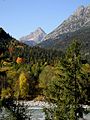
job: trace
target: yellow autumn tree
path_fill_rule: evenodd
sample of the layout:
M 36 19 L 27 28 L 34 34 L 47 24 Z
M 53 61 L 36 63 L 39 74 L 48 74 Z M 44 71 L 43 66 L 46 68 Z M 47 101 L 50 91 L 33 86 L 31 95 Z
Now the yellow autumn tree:
M 8 88 L 4 89 L 6 88 L 2 88 L 1 95 L 1 99 L 7 98 L 11 97 L 11 90 L 8 86 Z
M 28 79 L 26 74 L 23 72 L 22 71 L 19 77 L 19 93 L 20 97 L 25 99 L 27 97 L 29 89 Z

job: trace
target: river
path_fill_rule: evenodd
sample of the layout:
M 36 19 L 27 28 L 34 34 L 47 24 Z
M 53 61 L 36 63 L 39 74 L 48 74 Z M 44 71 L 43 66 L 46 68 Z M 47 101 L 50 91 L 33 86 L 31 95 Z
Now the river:
M 20 101 L 18 102 L 22 105 L 23 103 L 26 108 L 26 111 L 25 112 L 28 117 L 29 118 L 31 119 L 29 120 L 45 120 L 45 113 L 43 111 L 44 106 L 45 107 L 49 107 L 49 104 L 44 102 L 36 101 L 37 102 L 33 101 Z M 14 119 L 11 113 L 7 108 L 3 107 L 0 109 L 0 120 L 15 120 L 15 117 Z M 27 118 L 26 120 L 28 120 Z
M 31 119 L 29 120 L 45 120 L 45 114 L 43 110 L 44 107 L 48 107 L 47 108 L 51 106 L 49 104 L 44 102 L 38 101 L 34 102 L 36 101 L 20 101 L 20 104 L 25 104 L 23 105 L 27 106 L 26 112 L 27 116 Z M 15 120 L 15 118 L 13 118 L 13 117 L 10 112 L 10 111 L 3 107 L 0 109 L 0 120 Z M 85 120 L 90 120 L 90 113 L 86 115 L 84 113 L 84 116 Z M 80 118 L 79 120 L 84 120 Z M 28 120 L 30 119 L 25 119 Z

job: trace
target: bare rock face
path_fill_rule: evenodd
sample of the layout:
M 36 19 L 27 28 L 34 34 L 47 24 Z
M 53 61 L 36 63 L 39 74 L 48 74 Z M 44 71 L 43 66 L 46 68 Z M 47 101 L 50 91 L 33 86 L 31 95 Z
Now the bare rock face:
M 33 32 L 32 32 L 28 35 L 20 38 L 20 41 L 29 45 L 30 46 L 34 46 L 39 43 L 43 41 L 43 40 L 46 35 L 46 34 L 43 29 L 39 27 L 40 28 L 38 28 Z
M 60 25 L 53 31 L 45 37 L 45 40 L 52 39 L 52 40 L 57 38 L 58 40 L 58 35 L 65 33 L 73 32 L 78 30 L 82 27 L 90 25 L 90 5 L 86 7 L 82 6 L 80 6 L 71 16 Z

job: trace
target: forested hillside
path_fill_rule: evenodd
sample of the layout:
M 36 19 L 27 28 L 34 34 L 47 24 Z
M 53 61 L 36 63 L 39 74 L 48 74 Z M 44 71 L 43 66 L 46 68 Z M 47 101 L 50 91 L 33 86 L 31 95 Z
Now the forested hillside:
M 50 49 L 50 48 L 56 50 L 60 50 L 64 52 L 66 51 L 66 50 L 69 46 L 72 41 L 76 39 L 79 41 L 77 42 L 80 42 L 82 46 L 82 54 L 86 55 L 89 61 L 90 57 L 89 58 L 90 54 L 90 26 L 86 27 L 84 27 L 79 30 L 75 31 L 76 32 L 67 33 L 60 35 L 57 36 L 56 39 L 52 40 L 53 39 L 47 40 L 38 45 L 41 46 L 39 47 Z
M 85 31 L 87 34 L 89 29 L 79 32 L 78 37 L 78 39 L 73 35 L 71 35 L 72 42 L 64 54 L 60 51 L 55 50 L 51 49 L 46 49 L 38 47 L 30 47 L 14 39 L 1 28 L 0 31 L 0 95 L 1 101 L 8 100 L 11 106 L 12 100 L 32 100 L 47 101 L 50 103 L 56 104 L 57 107 L 53 108 L 50 112 L 49 108 L 48 114 L 52 114 L 52 116 L 48 116 L 48 120 L 50 118 L 49 117 L 60 119 L 67 119 L 68 116 L 70 120 L 77 118 L 76 114 L 79 113 L 80 105 L 81 104 L 89 104 L 90 102 L 90 91 L 89 93 L 90 85 L 90 65 L 85 56 L 86 52 L 83 52 L 83 48 L 80 42 L 81 41 L 77 40 L 83 38 L 79 36 L 80 35 L 82 36 Z M 4 106 L 8 106 L 7 102 L 4 102 Z M 87 44 L 86 50 L 89 51 L 88 44 Z M 89 43 L 88 37 L 89 36 L 85 37 L 85 38 Z M 67 108 L 68 110 L 67 115 L 66 112 Z M 79 117 L 81 117 L 81 114 L 79 114 Z M 66 41 L 66 46 L 68 46 L 67 43 Z M 85 40 L 85 44 L 86 46 L 86 42 Z M 69 37 L 68 40 L 69 42 Z M 87 53 L 89 56 L 88 52 Z
M 52 65 L 57 64 L 62 55 L 63 55 L 62 52 L 53 50 L 47 50 L 42 48 L 36 47 L 29 47 L 29 46 L 22 43 L 13 38 L 8 34 L 1 28 L 0 31 L 0 92 L 1 98 L 8 97 L 13 96 L 11 97 L 17 98 L 24 99 L 29 98 L 27 99 L 32 99 L 39 95 L 40 94 L 39 87 L 39 75 L 45 66 L 50 65 Z M 21 89 L 21 91 L 20 95 L 15 91 Z M 19 83 L 21 84 L 18 84 Z
M 7 55 L 7 57 L 5 57 L 10 59 L 8 60 L 12 60 L 14 62 L 16 61 L 18 57 L 22 57 L 20 58 L 24 59 L 25 63 L 31 62 L 35 62 L 34 63 L 38 61 L 46 62 L 50 62 L 51 64 L 51 61 L 54 62 L 54 60 L 59 58 L 62 54 L 62 52 L 54 50 L 49 50 L 51 49 L 47 50 L 42 48 L 36 47 L 29 47 L 29 46 L 25 44 L 20 42 L 13 38 L 8 34 L 1 28 L 0 31 L 0 47 L 1 51 L 0 49 L 1 54 L 4 54 L 4 56 Z

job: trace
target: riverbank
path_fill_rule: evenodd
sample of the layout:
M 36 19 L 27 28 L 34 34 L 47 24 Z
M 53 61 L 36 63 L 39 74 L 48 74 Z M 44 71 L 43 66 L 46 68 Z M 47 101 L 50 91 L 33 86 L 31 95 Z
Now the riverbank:
M 25 113 L 30 119 L 31 120 L 45 120 L 45 111 L 44 113 L 43 109 L 46 108 L 54 107 L 54 105 L 44 101 L 39 101 L 31 100 L 33 101 L 20 100 L 22 101 L 18 101 L 16 102 L 15 100 L 15 104 L 21 104 L 21 106 L 25 106 Z M 4 118 L 8 117 L 12 117 L 10 115 L 10 111 L 9 111 L 5 108 L 3 107 L 1 112 L 0 115 L 0 120 L 5 120 L 1 118 L 5 117 Z M 84 115 L 84 119 L 86 120 L 90 120 L 90 113 L 86 114 L 82 114 Z M 86 105 L 83 105 L 83 108 L 89 110 L 90 110 L 90 106 Z M 81 118 L 78 120 L 83 120 Z
M 35 100 L 29 101 L 24 101 L 26 100 L 22 101 L 19 101 L 19 104 L 29 107 L 38 107 L 43 109 L 44 108 L 48 108 L 53 107 L 53 104 L 43 101 L 33 101 Z M 17 103 L 18 105 L 18 102 Z

